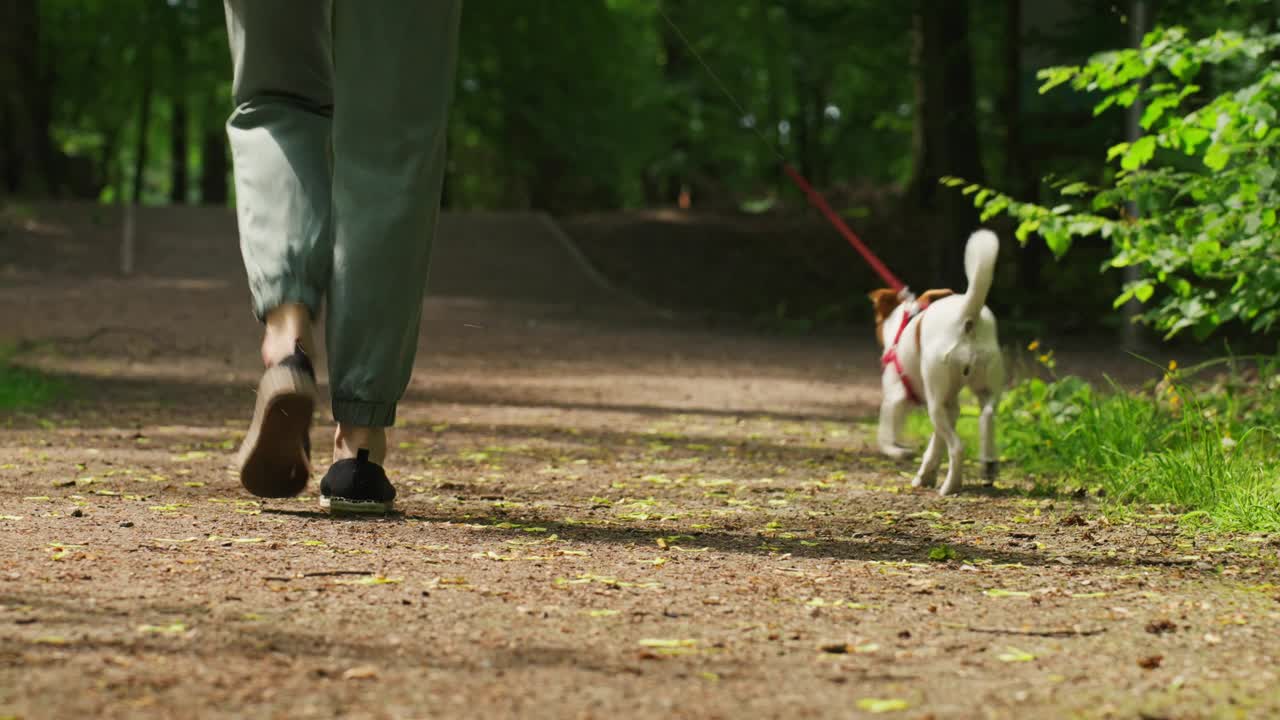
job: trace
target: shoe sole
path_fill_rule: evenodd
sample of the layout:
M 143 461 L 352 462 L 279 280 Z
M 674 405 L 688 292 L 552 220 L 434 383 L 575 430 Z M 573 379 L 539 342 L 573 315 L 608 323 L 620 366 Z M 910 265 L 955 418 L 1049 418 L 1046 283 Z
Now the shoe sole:
M 335 497 L 322 496 L 319 501 L 322 508 L 334 513 L 377 513 L 386 514 L 394 511 L 394 501 L 383 502 L 373 501 L 358 501 Z
M 304 372 L 287 366 L 275 366 L 267 370 L 260 381 L 254 415 L 238 456 L 242 485 L 253 495 L 266 498 L 283 498 L 296 496 L 306 488 L 310 477 L 310 463 L 301 440 L 309 432 L 316 403 L 317 391 L 314 380 Z

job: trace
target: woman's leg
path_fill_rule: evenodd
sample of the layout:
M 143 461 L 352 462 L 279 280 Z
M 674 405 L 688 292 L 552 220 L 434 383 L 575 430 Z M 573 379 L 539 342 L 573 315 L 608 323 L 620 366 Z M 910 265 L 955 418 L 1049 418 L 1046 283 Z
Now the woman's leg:
M 337 105 L 334 115 L 334 178 L 335 242 L 328 294 L 327 339 L 333 411 L 338 424 L 334 459 L 353 458 L 359 448 L 369 449 L 372 462 L 381 462 L 385 453 L 384 428 L 394 424 L 397 403 L 408 385 L 416 352 L 429 257 L 439 207 L 446 157 L 447 116 L 454 84 L 460 4 L 458 0 L 405 1 L 379 4 L 377 11 L 365 3 L 337 2 L 334 18 L 334 53 Z
M 330 137 L 333 96 L 331 3 L 321 0 L 224 0 L 233 67 L 233 94 L 236 108 L 226 124 L 233 157 L 241 248 L 256 316 L 264 322 L 263 359 L 268 370 L 260 384 L 258 404 L 240 456 L 242 482 L 254 494 L 275 497 L 297 494 L 305 487 L 309 471 L 309 429 L 315 401 L 314 374 L 306 354 L 312 350 L 311 326 L 329 282 L 332 254 Z

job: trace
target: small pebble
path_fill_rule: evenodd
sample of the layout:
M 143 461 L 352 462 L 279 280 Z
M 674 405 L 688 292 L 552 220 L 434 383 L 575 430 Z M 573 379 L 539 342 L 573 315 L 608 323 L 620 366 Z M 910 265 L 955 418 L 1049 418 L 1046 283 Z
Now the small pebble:
M 130 528 L 134 526 L 134 523 L 130 521 L 124 521 L 119 524 L 120 527 L 125 528 Z
M 84 513 L 82 509 L 77 508 L 70 513 L 71 517 L 83 517 Z

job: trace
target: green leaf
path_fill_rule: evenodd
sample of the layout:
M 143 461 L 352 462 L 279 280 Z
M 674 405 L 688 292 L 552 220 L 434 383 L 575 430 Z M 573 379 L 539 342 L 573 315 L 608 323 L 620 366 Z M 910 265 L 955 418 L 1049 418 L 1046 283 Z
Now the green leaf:
M 947 561 L 957 558 L 956 550 L 952 547 L 947 545 L 933 546 L 929 551 L 928 558 L 933 561 Z
M 1154 286 L 1150 283 L 1144 283 L 1134 288 L 1134 296 L 1139 302 L 1144 303 L 1151 299 L 1154 293 Z
M 1040 232 L 1045 240 L 1046 244 L 1056 256 L 1060 257 L 1066 253 L 1070 248 L 1072 243 L 1070 235 L 1063 229 L 1056 226 L 1052 228 L 1046 228 Z
M 1204 164 L 1212 170 L 1217 171 L 1224 169 L 1230 157 L 1231 153 L 1230 149 L 1224 144 L 1220 142 L 1215 142 L 1207 151 L 1203 160 Z
M 1071 80 L 1080 70 L 1074 67 L 1051 67 L 1042 69 L 1037 72 L 1036 77 L 1044 81 L 1037 92 L 1042 94 Z
M 1207 130 L 1190 125 L 1181 128 L 1178 132 L 1184 148 L 1185 153 L 1189 155 L 1193 154 L 1200 145 L 1209 139 L 1211 135 Z
M 1018 241 L 1024 244 L 1028 241 L 1030 233 L 1037 231 L 1040 225 L 1040 221 L 1032 219 L 1028 219 L 1021 222 L 1015 232 L 1015 236 Z
M 1196 242 L 1191 249 L 1191 259 L 1194 266 L 1201 267 L 1205 267 L 1217 260 L 1222 255 L 1222 246 L 1218 241 L 1210 239 L 1204 239 Z
M 1153 158 L 1156 147 L 1155 136 L 1147 135 L 1132 144 L 1124 154 L 1121 165 L 1125 170 L 1137 170 Z

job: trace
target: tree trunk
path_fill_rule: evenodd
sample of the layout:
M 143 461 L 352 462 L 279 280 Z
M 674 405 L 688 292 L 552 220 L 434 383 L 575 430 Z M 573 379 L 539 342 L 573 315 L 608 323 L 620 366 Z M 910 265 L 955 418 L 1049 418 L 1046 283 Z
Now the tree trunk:
M 153 55 L 148 49 L 142 60 L 143 64 L 142 92 L 139 109 L 138 132 L 136 146 L 132 192 L 130 200 L 135 205 L 140 203 L 144 187 L 145 171 L 148 159 L 148 143 L 152 110 L 152 102 L 154 87 L 154 70 Z
M 0 178 L 11 193 L 36 195 L 48 193 L 57 186 L 56 170 L 53 166 L 54 153 L 50 135 L 52 72 L 41 62 L 39 8 L 36 0 L 8 0 L 0 4 L 0 94 L 0 171 Z
M 969 0 L 948 0 L 941 2 L 918 0 L 916 15 L 915 69 L 918 75 L 917 94 L 916 165 L 909 195 L 917 208 L 933 218 L 933 254 L 940 262 L 934 276 L 958 289 L 964 286 L 963 249 L 968 236 L 977 226 L 978 215 L 969 198 L 951 189 L 938 187 L 942 176 L 958 176 L 972 182 L 985 182 L 977 131 L 977 106 L 969 37 Z
M 682 41 L 666 20 L 659 17 L 659 31 L 665 60 L 662 71 L 665 87 L 672 91 L 669 119 L 671 133 L 671 155 L 676 162 L 667 164 L 666 177 L 662 179 L 662 203 L 672 206 L 677 205 L 682 191 L 688 184 L 691 171 L 691 141 L 689 137 L 689 116 L 690 98 L 687 92 L 677 92 L 683 88 L 687 88 L 692 67 L 690 57 Z M 661 9 L 676 22 L 680 23 L 686 5 L 685 0 L 661 0 Z
M 183 6 L 171 8 L 169 29 L 171 61 L 170 170 L 170 203 L 180 205 L 187 203 L 189 178 L 188 168 L 189 152 L 188 115 L 188 103 L 186 95 L 187 60 L 186 29 L 182 14 Z
M 226 136 L 221 126 L 217 126 L 204 132 L 201 150 L 201 161 L 200 198 L 202 204 L 226 206 L 229 198 L 227 177 L 229 170 L 226 146 Z
M 1023 111 L 1022 10 L 1023 0 L 1006 0 L 1004 24 L 1004 57 L 1005 77 L 1002 111 L 1005 121 L 1005 146 L 1004 185 L 1016 199 L 1028 202 L 1037 202 L 1039 184 L 1023 144 Z M 1040 285 L 1044 246 L 1042 242 L 1030 242 L 1018 250 L 1017 276 L 1019 288 L 1026 292 L 1035 292 Z
M 186 204 L 188 191 L 188 129 L 187 104 L 185 98 L 180 95 L 173 98 L 171 121 L 171 174 L 170 203 L 179 205 Z

